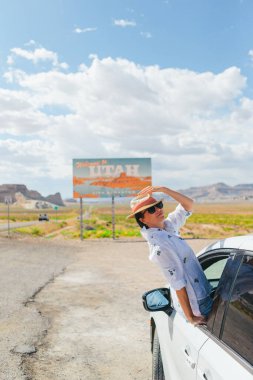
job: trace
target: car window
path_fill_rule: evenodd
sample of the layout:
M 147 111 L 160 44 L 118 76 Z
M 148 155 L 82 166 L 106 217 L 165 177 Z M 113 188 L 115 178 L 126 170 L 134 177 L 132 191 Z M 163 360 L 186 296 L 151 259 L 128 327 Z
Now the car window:
M 227 345 L 233 349 L 249 362 L 253 364 L 252 352 L 253 352 L 253 256 L 245 256 L 238 273 L 231 297 L 223 324 L 223 330 L 221 338 Z
M 234 255 L 231 251 L 231 256 L 226 259 L 226 263 L 224 268 L 216 290 L 214 296 L 214 302 L 213 306 L 212 311 L 208 319 L 207 328 L 211 331 L 219 338 L 220 336 L 220 331 L 223 319 L 223 317 L 230 294 L 234 281 L 236 274 L 242 260 L 242 255 Z
M 225 266 L 227 261 L 227 258 L 223 258 L 221 259 L 217 259 L 217 261 L 212 261 L 210 265 L 204 271 L 205 274 L 212 287 L 217 287 L 219 280 L 220 279 Z

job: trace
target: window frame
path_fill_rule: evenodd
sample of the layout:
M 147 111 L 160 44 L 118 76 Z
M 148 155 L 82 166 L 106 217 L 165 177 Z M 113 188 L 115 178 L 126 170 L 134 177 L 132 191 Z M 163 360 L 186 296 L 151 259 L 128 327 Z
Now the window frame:
M 237 266 L 232 273 L 233 277 L 229 286 L 228 296 L 226 302 L 227 303 L 223 305 L 223 311 L 220 307 L 219 309 L 219 303 L 217 309 L 211 314 L 208 322 L 207 325 L 208 330 L 221 341 L 221 337 L 222 327 L 224 324 L 225 319 L 228 307 L 230 301 L 237 275 L 243 259 L 244 250 L 236 249 L 231 248 L 233 249 L 227 249 L 225 253 L 229 253 L 227 257 L 228 259 L 233 256 L 234 260 L 238 261 Z M 223 277 L 223 273 L 221 274 L 220 281 Z M 215 291 L 215 294 L 218 298 L 219 296 Z M 214 298 L 214 306 L 215 304 L 215 296 Z M 225 266 L 224 270 L 227 267 Z
M 224 312 L 220 329 L 219 337 L 218 338 L 220 342 L 224 345 L 242 360 L 248 364 L 251 368 L 253 368 L 252 364 L 247 361 L 244 357 L 242 357 L 240 353 L 236 351 L 233 347 L 229 346 L 222 338 L 224 331 L 224 329 L 228 312 L 229 311 L 229 307 L 234 288 L 236 284 L 236 281 L 245 257 L 250 255 L 253 259 L 253 251 L 244 250 L 240 250 L 241 254 L 241 259 L 240 264 L 236 272 L 236 274 L 233 283 L 232 283 L 229 295 Z
M 232 285 L 230 289 L 230 295 L 227 301 L 227 306 L 229 304 L 234 287 L 238 274 L 241 265 L 243 261 L 244 255 L 249 256 L 249 255 L 253 257 L 253 250 L 251 251 L 246 249 L 232 248 L 220 248 L 208 251 L 207 251 L 198 258 L 201 265 L 205 261 L 210 259 L 210 258 L 224 254 L 223 256 L 227 255 L 227 259 L 231 255 L 241 256 L 240 266 L 237 269 L 235 277 Z M 220 333 L 218 334 L 219 336 L 215 335 L 213 331 L 204 326 L 200 325 L 196 327 L 204 333 L 211 339 L 221 348 L 231 356 L 251 374 L 253 375 L 253 366 L 231 347 L 227 345 L 224 341 L 222 341 L 220 337 Z M 223 311 L 222 322 L 224 319 L 224 325 L 225 323 L 226 314 L 228 307 Z

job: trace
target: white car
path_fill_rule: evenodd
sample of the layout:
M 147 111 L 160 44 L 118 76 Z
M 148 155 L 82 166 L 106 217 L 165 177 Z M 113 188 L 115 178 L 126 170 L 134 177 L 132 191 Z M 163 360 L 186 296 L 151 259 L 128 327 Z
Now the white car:
M 151 311 L 151 349 L 153 356 L 153 369 L 152 380 L 253 380 L 253 236 L 248 235 L 220 240 L 204 249 L 198 254 L 198 258 L 213 289 L 212 293 L 214 300 L 214 305 L 206 326 L 194 326 L 186 321 L 183 315 L 174 309 L 169 287 L 148 291 L 143 296 L 143 304 L 146 310 Z

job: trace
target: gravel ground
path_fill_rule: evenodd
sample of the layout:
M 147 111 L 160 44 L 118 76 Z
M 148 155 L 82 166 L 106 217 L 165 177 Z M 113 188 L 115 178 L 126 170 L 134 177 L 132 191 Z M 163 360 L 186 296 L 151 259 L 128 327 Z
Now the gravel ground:
M 149 380 L 151 376 L 151 359 L 149 337 L 149 315 L 142 307 L 141 296 L 144 291 L 157 287 L 164 286 L 165 282 L 158 268 L 148 261 L 148 249 L 146 243 L 141 240 L 112 241 L 108 240 L 90 241 L 48 241 L 40 238 L 16 240 L 1 238 L 0 243 L 0 351 L 0 380 L 24 379 L 49 380 L 61 379 L 86 380 Z M 210 243 L 210 240 L 189 241 L 195 251 Z

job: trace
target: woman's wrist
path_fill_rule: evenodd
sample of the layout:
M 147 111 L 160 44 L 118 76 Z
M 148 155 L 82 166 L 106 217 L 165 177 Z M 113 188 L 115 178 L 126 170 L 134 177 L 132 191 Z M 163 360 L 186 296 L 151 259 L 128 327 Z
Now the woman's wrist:
M 166 187 L 160 187 L 159 191 L 164 193 L 168 195 L 169 195 L 170 191 L 170 189 Z
M 192 318 L 188 319 L 188 322 L 194 325 L 202 325 L 204 324 L 205 326 L 206 322 L 206 317 L 202 316 L 195 316 L 195 314 Z
M 191 323 L 195 322 L 194 321 L 194 315 L 192 314 L 190 314 L 186 316 L 187 320 Z

